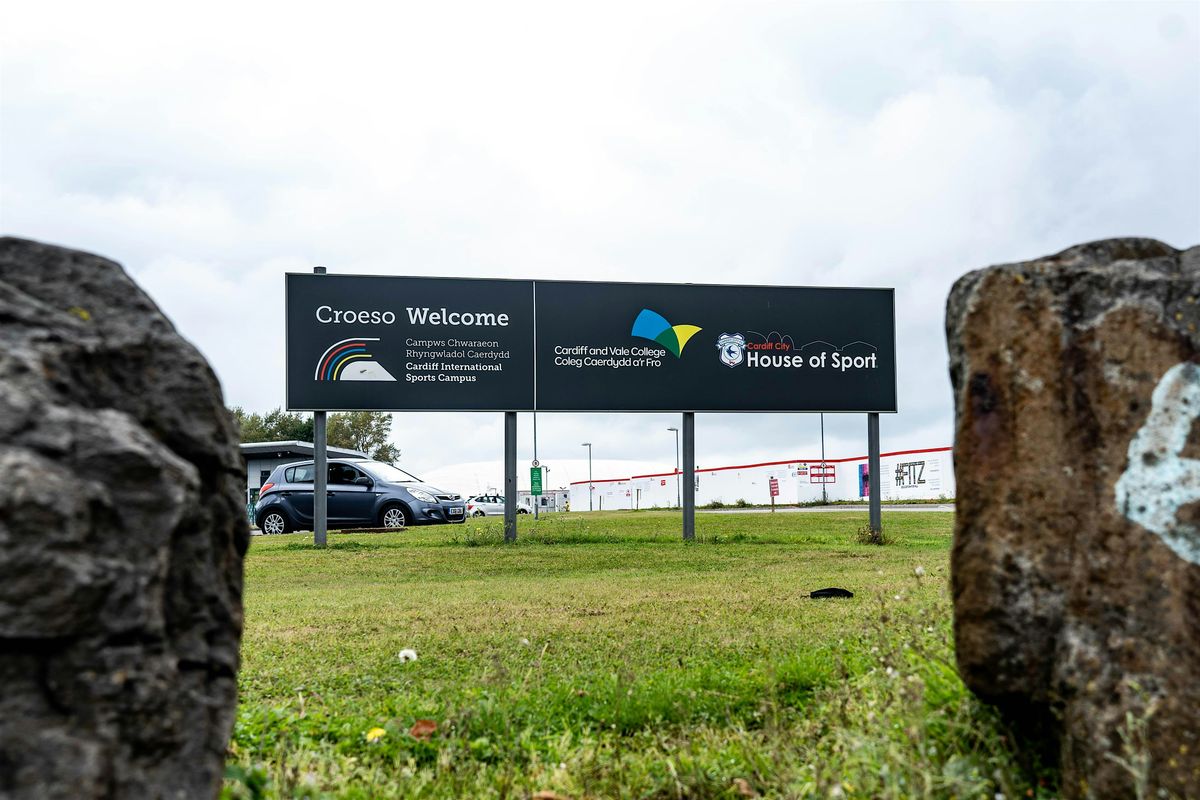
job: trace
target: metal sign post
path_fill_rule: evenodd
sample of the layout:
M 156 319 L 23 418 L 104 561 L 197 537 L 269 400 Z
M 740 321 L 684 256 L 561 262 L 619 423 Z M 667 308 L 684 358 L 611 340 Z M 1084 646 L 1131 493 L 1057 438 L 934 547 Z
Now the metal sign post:
M 868 413 L 869 482 L 869 527 L 872 532 L 878 533 L 882 530 L 881 513 L 881 483 L 879 413 Z
M 695 443 L 694 439 L 695 427 L 693 412 L 684 412 L 682 416 L 684 476 L 683 489 L 683 537 L 685 541 L 695 540 Z
M 326 410 L 314 411 L 314 479 L 313 518 L 314 545 L 319 548 L 324 548 L 327 543 L 327 458 L 326 435 Z M 326 267 L 318 266 L 313 269 L 315 274 L 326 275 Z
M 327 541 L 327 467 L 326 428 L 326 411 L 316 411 L 314 415 L 314 478 L 313 517 L 314 545 L 320 548 L 325 548 Z
M 516 507 L 517 489 L 517 412 L 508 410 L 505 414 L 505 445 L 504 468 L 505 472 L 504 513 L 504 537 L 506 542 L 515 542 L 517 537 Z

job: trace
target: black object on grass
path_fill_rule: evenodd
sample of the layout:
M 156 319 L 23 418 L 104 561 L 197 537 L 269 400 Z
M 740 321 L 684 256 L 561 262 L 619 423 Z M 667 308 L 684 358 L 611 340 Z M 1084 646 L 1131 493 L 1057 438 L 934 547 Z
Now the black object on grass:
M 808 597 L 812 599 L 843 598 L 854 598 L 853 592 L 845 589 L 834 587 L 829 587 L 811 592 Z

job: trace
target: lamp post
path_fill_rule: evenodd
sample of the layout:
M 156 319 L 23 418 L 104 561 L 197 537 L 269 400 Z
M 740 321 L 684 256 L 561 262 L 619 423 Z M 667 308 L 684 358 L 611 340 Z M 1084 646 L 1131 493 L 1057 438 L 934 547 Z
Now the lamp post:
M 587 447 L 589 453 L 588 457 L 589 471 L 589 511 L 593 511 L 593 501 L 594 487 L 592 481 L 592 443 L 587 442 L 580 445 Z
M 676 427 L 669 427 L 667 430 L 675 433 L 675 473 L 677 488 L 677 507 L 681 506 L 681 501 L 680 496 L 681 492 L 680 487 L 679 464 L 679 429 Z
M 828 505 L 827 492 L 827 484 L 824 482 L 825 478 L 825 448 L 824 425 L 824 414 L 820 413 L 821 455 L 822 477 L 822 505 Z

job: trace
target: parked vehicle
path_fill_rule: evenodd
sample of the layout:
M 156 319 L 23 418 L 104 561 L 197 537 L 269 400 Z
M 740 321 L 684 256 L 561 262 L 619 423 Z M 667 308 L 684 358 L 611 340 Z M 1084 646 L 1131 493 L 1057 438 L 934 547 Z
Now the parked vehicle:
M 495 494 L 484 494 L 469 498 L 467 502 L 467 514 L 474 517 L 479 517 L 489 515 L 504 515 L 504 496 Z M 529 506 L 522 502 L 518 502 L 516 510 L 518 514 L 526 514 L 531 513 Z
M 327 514 L 329 526 L 335 528 L 367 527 L 402 528 L 408 525 L 462 523 L 466 517 L 466 504 L 460 495 L 434 487 L 405 471 L 388 464 L 367 459 L 330 459 L 327 476 Z M 306 461 L 276 467 L 261 488 L 254 514 L 255 522 L 264 533 L 274 534 L 311 528 L 314 514 L 314 461 Z

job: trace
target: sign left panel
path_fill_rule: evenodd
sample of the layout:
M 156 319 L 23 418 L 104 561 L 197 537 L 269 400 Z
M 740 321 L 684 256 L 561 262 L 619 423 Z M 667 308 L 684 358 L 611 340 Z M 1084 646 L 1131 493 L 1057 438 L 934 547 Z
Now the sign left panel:
M 527 410 L 533 408 L 533 285 L 531 281 L 299 274 L 286 275 L 287 401 L 288 410 L 463 410 L 496 411 Z

